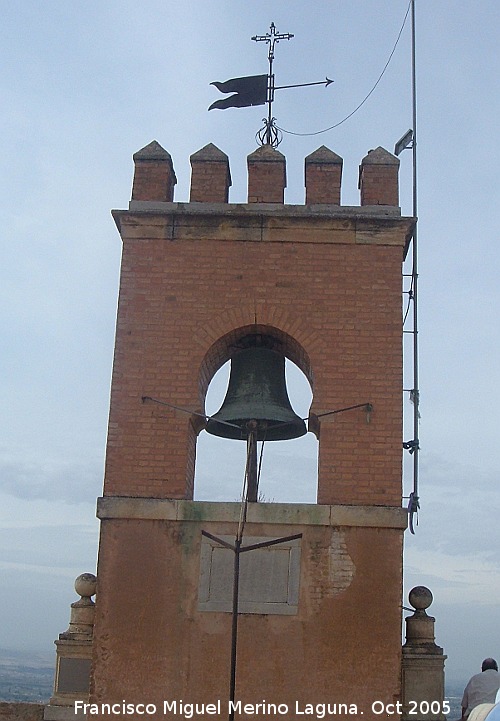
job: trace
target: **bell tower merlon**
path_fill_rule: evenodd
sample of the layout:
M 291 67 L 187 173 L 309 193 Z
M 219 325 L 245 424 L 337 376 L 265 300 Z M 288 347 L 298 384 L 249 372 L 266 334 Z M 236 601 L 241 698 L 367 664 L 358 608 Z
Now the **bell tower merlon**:
M 227 203 L 229 191 L 231 184 L 231 178 L 228 156 L 217 148 L 214 144 L 210 143 L 190 157 L 192 171 L 191 176 L 190 202 L 200 202 Z
M 399 206 L 399 185 L 398 180 L 400 160 L 380 146 L 374 150 L 370 150 L 361 162 L 359 173 L 359 187 L 361 195 L 361 206 L 376 205 Z
M 306 205 L 315 204 L 327 204 L 340 205 L 341 193 L 341 184 L 343 163 L 343 159 L 325 146 L 322 146 L 305 158 L 305 164 Z
M 157 141 L 152 141 L 151 143 L 133 155 L 135 169 L 132 192 L 132 199 L 139 201 L 149 200 L 149 201 L 172 202 L 174 194 L 174 187 L 177 181 L 175 174 L 171 157 L 169 153 L 161 147 Z
M 268 145 L 263 145 L 247 157 L 248 171 L 248 203 L 284 203 L 284 193 L 286 186 L 286 159 L 282 153 Z

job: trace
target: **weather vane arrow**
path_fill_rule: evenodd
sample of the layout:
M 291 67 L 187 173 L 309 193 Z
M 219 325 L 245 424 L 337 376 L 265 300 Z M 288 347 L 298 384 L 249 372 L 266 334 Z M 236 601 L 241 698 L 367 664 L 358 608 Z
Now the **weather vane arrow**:
M 273 64 L 276 44 L 281 40 L 290 40 L 295 36 L 290 33 L 278 33 L 273 21 L 270 26 L 270 32 L 259 36 L 253 36 L 251 39 L 257 42 L 266 42 L 269 46 L 268 58 L 269 64 L 269 70 L 267 75 L 262 75 L 234 78 L 228 80 L 224 82 L 211 82 L 221 93 L 233 93 L 229 97 L 213 102 L 208 109 L 226 109 L 230 107 L 247 107 L 268 104 L 268 117 L 263 119 L 264 126 L 257 134 L 257 138 L 261 145 L 267 144 L 276 147 L 281 141 L 281 134 L 275 124 L 275 119 L 272 115 L 272 104 L 274 100 L 274 94 L 276 90 L 317 85 L 323 85 L 327 87 L 335 81 L 326 77 L 324 81 L 276 86 L 273 70 Z
M 326 77 L 324 81 L 311 82 L 307 83 L 295 84 L 290 85 L 278 86 L 274 87 L 274 90 L 284 89 L 298 87 L 303 87 L 317 85 L 324 85 L 327 87 L 334 82 L 334 81 Z

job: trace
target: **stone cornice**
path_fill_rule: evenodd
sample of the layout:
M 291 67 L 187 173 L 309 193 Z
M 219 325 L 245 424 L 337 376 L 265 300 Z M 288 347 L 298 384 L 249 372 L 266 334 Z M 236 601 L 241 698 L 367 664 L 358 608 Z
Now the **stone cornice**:
M 248 508 L 247 523 L 253 523 L 279 525 L 304 525 L 350 527 L 367 527 L 405 529 L 407 525 L 407 512 L 405 508 L 397 507 L 350 505 L 287 504 L 281 503 L 251 503 Z M 109 519 L 130 519 L 205 522 L 239 522 L 241 507 L 239 503 L 223 502 L 206 502 L 182 500 L 108 496 L 99 498 L 97 504 L 97 517 L 102 520 Z
M 173 241 L 192 240 L 205 240 L 255 242 L 356 244 L 366 244 L 407 246 L 414 226 L 414 219 L 400 216 L 400 208 L 389 206 L 345 206 L 323 205 L 300 206 L 275 204 L 175 203 L 140 201 L 131 201 L 129 210 L 113 210 L 112 214 L 123 240 L 146 240 L 161 239 Z

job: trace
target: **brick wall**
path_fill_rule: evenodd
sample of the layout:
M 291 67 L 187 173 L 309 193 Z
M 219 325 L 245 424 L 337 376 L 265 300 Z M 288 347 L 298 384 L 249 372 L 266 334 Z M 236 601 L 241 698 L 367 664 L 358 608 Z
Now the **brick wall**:
M 209 144 L 199 151 L 193 154 L 190 159 L 192 170 L 190 196 L 190 202 L 216 202 L 227 203 L 229 189 L 231 182 L 228 157 L 212 144 Z
M 41 721 L 43 717 L 45 705 L 41 704 L 22 702 L 0 702 L 0 721 Z

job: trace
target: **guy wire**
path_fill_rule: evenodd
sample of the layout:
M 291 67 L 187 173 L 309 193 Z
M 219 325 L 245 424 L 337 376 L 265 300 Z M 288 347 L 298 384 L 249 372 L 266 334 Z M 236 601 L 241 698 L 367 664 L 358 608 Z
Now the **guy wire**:
M 340 126 L 353 116 L 365 103 L 373 93 L 377 87 L 385 73 L 390 63 L 398 45 L 406 23 L 413 0 L 410 0 L 402 25 L 400 29 L 395 43 L 387 61 L 383 69 L 375 83 L 369 92 L 356 108 L 340 121 L 325 129 L 313 132 L 293 132 L 276 125 L 276 128 L 282 132 L 287 134 L 304 137 L 318 135 L 327 132 Z

